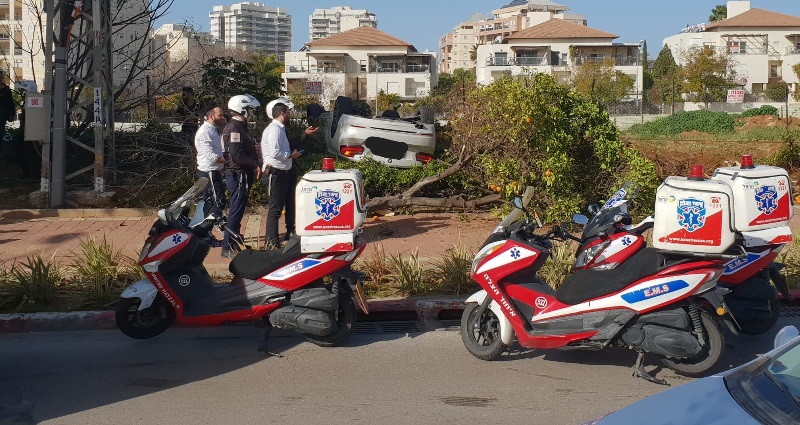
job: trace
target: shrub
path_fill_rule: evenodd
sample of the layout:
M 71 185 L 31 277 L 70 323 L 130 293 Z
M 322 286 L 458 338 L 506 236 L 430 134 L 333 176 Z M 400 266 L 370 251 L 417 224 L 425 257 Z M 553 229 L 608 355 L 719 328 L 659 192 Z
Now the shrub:
M 661 118 L 651 122 L 643 124 L 637 124 L 631 127 L 629 132 L 637 137 L 648 138 L 668 137 L 683 132 L 695 131 L 714 134 L 716 135 L 734 133 L 735 120 L 734 117 L 724 112 L 713 112 L 705 110 L 687 111 L 677 113 L 673 116 Z
M 431 272 L 419 259 L 418 251 L 415 250 L 409 254 L 402 253 L 390 255 L 388 260 L 388 264 L 391 272 L 387 277 L 393 281 L 397 286 L 401 292 L 410 296 L 430 293 L 433 289 L 433 285 L 431 285 Z
M 800 166 L 800 145 L 797 144 L 797 140 L 796 133 L 792 133 L 786 132 L 784 139 L 784 144 L 775 154 L 771 156 L 767 162 L 776 166 L 789 169 L 793 169 Z
M 392 272 L 387 261 L 384 245 L 379 242 L 372 245 L 373 249 L 369 255 L 356 261 L 353 268 L 368 275 L 365 284 L 365 290 L 368 297 L 378 297 L 394 295 L 399 291 L 391 286 L 389 277 Z
M 40 253 L 36 255 L 27 257 L 26 261 L 12 265 L 10 272 L 11 276 L 9 301 L 17 304 L 16 310 L 20 311 L 32 308 L 49 306 L 53 302 L 57 288 L 61 284 L 63 273 L 61 266 L 54 258 L 44 259 Z
M 771 82 L 767 84 L 765 89 L 765 93 L 770 100 L 777 102 L 783 102 L 787 99 L 789 92 L 788 87 L 785 83 L 779 82 Z
M 470 275 L 472 260 L 475 255 L 459 244 L 447 250 L 445 253 L 434 265 L 439 275 L 443 280 L 441 289 L 452 293 L 456 295 L 460 295 L 462 291 L 469 287 L 477 285 Z
M 566 277 L 571 273 L 574 260 L 574 247 L 569 243 L 559 243 L 554 245 L 551 251 L 551 257 L 547 259 L 538 273 L 538 275 L 543 281 L 556 290 L 563 282 Z
M 123 282 L 129 282 L 136 277 L 135 270 L 139 268 L 132 269 L 130 264 L 131 260 L 122 255 L 118 250 L 114 250 L 104 237 L 100 242 L 91 238 L 81 241 L 81 252 L 77 255 L 73 266 L 75 273 L 74 280 L 78 289 L 78 297 L 74 300 L 78 307 L 105 307 L 119 299 L 119 295 L 124 286 Z
M 778 109 L 773 106 L 769 105 L 764 105 L 758 108 L 753 108 L 746 111 L 740 114 L 739 117 L 742 118 L 765 115 L 774 115 L 778 117 L 779 113 Z

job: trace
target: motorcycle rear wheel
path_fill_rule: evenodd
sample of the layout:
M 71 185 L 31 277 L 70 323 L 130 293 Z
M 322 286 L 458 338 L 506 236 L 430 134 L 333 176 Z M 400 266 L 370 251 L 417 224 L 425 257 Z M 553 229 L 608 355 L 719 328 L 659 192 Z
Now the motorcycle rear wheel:
M 340 345 L 346 341 L 350 336 L 357 321 L 357 313 L 356 308 L 351 298 L 346 296 L 340 296 L 339 301 L 339 308 L 337 316 L 336 328 L 330 334 L 323 336 L 319 336 L 306 333 L 304 335 L 308 341 L 322 347 L 331 347 Z
M 768 319 L 759 321 L 746 320 L 736 320 L 739 326 L 739 330 L 744 334 L 753 336 L 762 334 L 770 330 L 778 321 L 780 314 L 780 303 L 777 291 L 773 291 L 775 295 L 766 301 L 769 303 L 769 307 L 771 311 L 771 315 Z
M 496 359 L 505 351 L 507 347 L 502 341 L 500 337 L 500 323 L 494 312 L 489 307 L 478 317 L 479 304 L 471 303 L 466 306 L 461 318 L 461 334 L 464 345 L 471 354 L 477 358 L 488 361 Z
M 172 324 L 175 319 L 175 313 L 172 307 L 166 301 L 161 295 L 156 297 L 151 306 L 140 311 L 137 309 L 141 302 L 140 298 L 122 298 L 117 305 L 115 316 L 117 327 L 126 335 L 132 338 L 139 339 L 148 339 L 156 336 L 162 333 Z
M 691 377 L 700 377 L 714 366 L 720 357 L 723 351 L 725 343 L 723 334 L 712 317 L 705 311 L 701 311 L 701 319 L 705 334 L 705 338 L 706 342 L 699 354 L 692 358 L 686 359 L 674 359 L 662 358 L 662 363 L 672 370 L 680 375 Z

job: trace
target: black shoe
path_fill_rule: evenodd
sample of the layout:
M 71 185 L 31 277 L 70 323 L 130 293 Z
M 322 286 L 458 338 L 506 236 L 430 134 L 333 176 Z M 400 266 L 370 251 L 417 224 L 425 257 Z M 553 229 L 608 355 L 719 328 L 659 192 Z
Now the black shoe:
M 284 241 L 288 241 L 293 238 L 296 237 L 296 233 L 294 232 L 287 232 L 285 236 Z
M 221 257 L 226 258 L 232 259 L 235 256 L 233 252 L 229 249 L 223 249 L 221 253 Z

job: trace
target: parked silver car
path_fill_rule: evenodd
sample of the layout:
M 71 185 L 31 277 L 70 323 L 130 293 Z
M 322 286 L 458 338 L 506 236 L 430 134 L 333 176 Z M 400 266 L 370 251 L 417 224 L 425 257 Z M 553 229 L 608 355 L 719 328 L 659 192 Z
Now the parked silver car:
M 426 164 L 432 160 L 435 149 L 435 125 L 431 123 L 423 123 L 421 117 L 403 118 L 394 110 L 385 111 L 380 117 L 370 117 L 359 114 L 353 107 L 353 100 L 348 97 L 338 97 L 333 111 L 322 113 L 320 117 L 324 123 L 324 132 L 327 149 L 330 153 L 351 160 L 358 161 L 368 157 L 392 167 L 404 168 Z

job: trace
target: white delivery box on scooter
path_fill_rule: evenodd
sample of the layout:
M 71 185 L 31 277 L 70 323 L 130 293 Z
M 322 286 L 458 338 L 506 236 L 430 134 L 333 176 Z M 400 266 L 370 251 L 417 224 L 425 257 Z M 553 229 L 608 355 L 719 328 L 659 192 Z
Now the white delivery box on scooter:
M 361 230 L 366 212 L 362 175 L 356 169 L 334 170 L 332 160 L 323 162 L 323 170 L 314 170 L 304 175 L 296 186 L 296 234 L 301 237 L 301 249 L 303 253 L 337 250 L 345 252 L 352 250 L 355 245 L 355 237 Z
M 790 180 L 787 172 L 783 168 L 764 165 L 754 165 L 751 155 L 742 155 L 741 167 L 725 167 L 716 169 L 711 178 L 725 183 L 731 187 L 733 193 L 734 215 L 734 227 L 737 232 L 748 232 L 787 225 L 793 214 Z
M 729 185 L 717 180 L 710 180 L 703 177 L 702 167 L 693 165 L 690 177 L 668 177 L 659 187 L 656 194 L 655 219 L 653 231 L 653 244 L 655 248 L 671 251 L 706 253 L 722 253 L 733 244 L 735 235 L 733 221 L 733 192 Z

